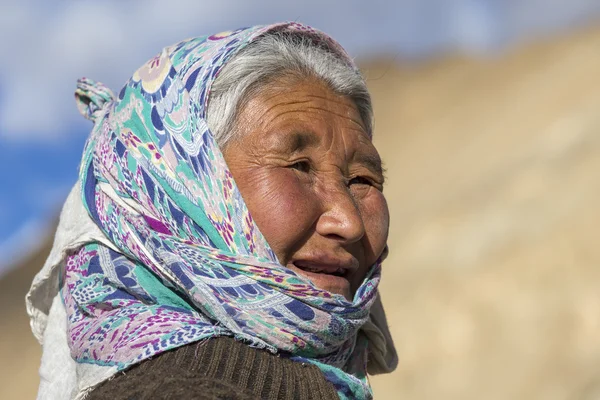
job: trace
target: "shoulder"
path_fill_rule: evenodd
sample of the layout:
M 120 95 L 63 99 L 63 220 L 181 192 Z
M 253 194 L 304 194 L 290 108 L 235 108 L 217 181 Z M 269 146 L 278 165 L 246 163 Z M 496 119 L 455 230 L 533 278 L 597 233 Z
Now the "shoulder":
M 282 399 L 338 399 L 337 393 L 316 366 L 298 363 L 260 349 L 253 348 L 230 337 L 222 337 L 207 340 L 178 348 L 141 363 L 105 382 L 91 392 L 86 400 L 109 399 L 168 399 L 172 398 L 203 399 L 254 399 L 259 398 Z M 311 382 L 309 387 L 305 382 Z

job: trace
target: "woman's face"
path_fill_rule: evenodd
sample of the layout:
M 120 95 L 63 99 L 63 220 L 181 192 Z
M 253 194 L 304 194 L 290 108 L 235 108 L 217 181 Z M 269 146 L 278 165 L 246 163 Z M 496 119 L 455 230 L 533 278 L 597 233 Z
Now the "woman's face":
M 356 107 L 350 99 L 336 94 L 319 82 L 303 81 L 294 83 L 272 85 L 251 99 L 239 112 L 236 125 L 237 135 L 226 147 L 223 154 L 254 220 L 277 256 L 281 264 L 308 278 L 319 288 L 342 295 L 351 300 L 369 269 L 385 249 L 388 234 L 389 216 L 387 204 L 382 192 L 383 178 L 380 156 L 365 131 Z

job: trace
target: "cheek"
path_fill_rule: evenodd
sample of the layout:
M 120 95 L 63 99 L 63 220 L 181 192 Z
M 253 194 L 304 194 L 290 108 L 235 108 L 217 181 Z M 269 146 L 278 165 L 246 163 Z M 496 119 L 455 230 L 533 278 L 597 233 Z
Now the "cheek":
M 367 196 L 361 203 L 361 212 L 365 226 L 365 237 L 368 243 L 365 250 L 368 263 L 374 263 L 383 251 L 386 245 L 388 237 L 390 219 L 388 205 L 383 193 L 376 191 L 373 195 Z
M 386 200 L 382 192 L 376 191 L 370 193 L 359 201 L 358 203 L 365 227 L 365 235 L 362 242 L 364 252 L 361 261 L 361 265 L 359 270 L 351 280 L 351 286 L 354 293 L 357 290 L 371 266 L 375 263 L 382 253 L 385 248 L 387 241 L 389 229 L 389 212 Z
M 312 197 L 306 191 L 305 185 L 301 184 L 291 171 L 284 169 L 276 169 L 268 170 L 264 169 L 242 179 L 238 185 L 250 212 L 258 227 L 282 264 L 286 263 L 288 258 L 297 246 L 303 242 L 304 235 L 309 231 L 314 222 L 313 213 L 316 208 L 311 202 Z

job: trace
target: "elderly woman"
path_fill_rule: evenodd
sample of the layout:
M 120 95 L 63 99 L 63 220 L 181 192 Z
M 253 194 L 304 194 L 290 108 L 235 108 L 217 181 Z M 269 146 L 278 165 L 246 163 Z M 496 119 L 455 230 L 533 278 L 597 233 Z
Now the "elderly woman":
M 116 96 L 100 84 L 82 78 L 75 93 L 80 111 L 95 124 L 84 151 L 79 180 L 64 206 L 52 252 L 26 298 L 34 334 L 43 345 L 39 399 L 154 398 L 180 398 L 363 399 L 372 397 L 366 373 L 391 372 L 397 360 L 377 290 L 388 236 L 389 215 L 384 195 L 381 159 L 372 143 L 371 102 L 363 78 L 341 47 L 325 34 L 298 23 L 283 23 L 187 40 L 167 48 L 139 69 Z

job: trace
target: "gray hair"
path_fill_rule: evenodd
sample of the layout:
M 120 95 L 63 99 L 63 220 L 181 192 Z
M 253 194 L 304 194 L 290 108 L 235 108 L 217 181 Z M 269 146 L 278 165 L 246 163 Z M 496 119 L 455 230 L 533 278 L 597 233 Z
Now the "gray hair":
M 372 133 L 372 105 L 370 96 L 363 78 L 346 60 L 344 56 L 324 41 L 307 32 L 272 31 L 250 43 L 231 58 L 219 73 L 212 86 L 209 98 L 206 119 L 218 145 L 223 149 L 236 134 L 237 113 L 248 101 L 271 83 L 283 78 L 292 77 L 302 79 L 316 78 L 327 85 L 334 93 L 349 97 L 355 104 L 368 135 Z

